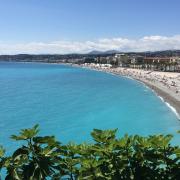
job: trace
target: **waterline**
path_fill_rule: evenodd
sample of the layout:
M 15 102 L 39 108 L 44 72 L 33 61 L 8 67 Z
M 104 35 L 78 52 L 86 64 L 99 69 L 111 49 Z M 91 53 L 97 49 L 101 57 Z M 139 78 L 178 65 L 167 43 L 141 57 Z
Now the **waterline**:
M 178 130 L 180 126 L 176 116 L 169 109 L 166 105 L 155 96 L 153 92 L 138 82 L 127 78 L 81 68 L 76 68 L 69 66 L 45 64 L 27 64 L 7 63 L 5 64 L 0 64 L 0 94 L 1 98 L 0 105 L 0 144 L 4 144 L 6 149 L 10 149 L 16 147 L 16 143 L 12 143 L 9 139 L 10 134 L 16 134 L 21 129 L 31 127 L 36 124 L 40 125 L 42 135 L 55 135 L 61 141 L 65 143 L 69 141 L 81 142 L 90 140 L 90 133 L 93 128 L 104 129 L 111 129 L 118 128 L 120 135 L 124 135 L 125 133 L 134 134 L 146 135 L 158 133 L 169 134 L 174 134 Z

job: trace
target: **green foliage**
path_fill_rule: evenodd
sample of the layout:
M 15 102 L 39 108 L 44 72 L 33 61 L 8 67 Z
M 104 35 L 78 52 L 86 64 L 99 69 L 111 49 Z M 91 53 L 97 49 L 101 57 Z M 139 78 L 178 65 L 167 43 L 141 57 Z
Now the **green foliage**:
M 102 130 L 94 129 L 91 134 L 95 142 L 92 144 L 85 144 L 87 143 L 77 144 L 71 143 L 64 145 L 57 141 L 54 136 L 48 136 L 42 137 L 38 136 L 39 129 L 38 124 L 32 128 L 21 130 L 19 135 L 12 135 L 11 138 L 16 141 L 24 141 L 24 145 L 16 150 L 10 157 L 4 157 L 5 150 L 0 146 L 0 169 L 7 169 L 6 180 L 22 180 L 59 179 L 70 179 L 72 180 L 77 179 L 100 180 L 128 180 L 132 179 L 139 180 L 143 179 L 152 180 L 156 179 L 161 180 L 172 179 L 174 180 L 180 178 L 180 150 L 179 146 L 172 146 L 170 143 L 173 135 L 155 135 L 146 137 L 142 137 L 137 135 L 133 136 L 126 135 L 120 138 L 116 138 L 117 129 L 111 130 Z
M 37 135 L 39 131 L 38 126 L 39 125 L 35 125 L 32 129 L 22 129 L 17 137 L 17 135 L 12 135 L 11 138 L 17 141 L 20 140 L 28 140 L 32 138 Z

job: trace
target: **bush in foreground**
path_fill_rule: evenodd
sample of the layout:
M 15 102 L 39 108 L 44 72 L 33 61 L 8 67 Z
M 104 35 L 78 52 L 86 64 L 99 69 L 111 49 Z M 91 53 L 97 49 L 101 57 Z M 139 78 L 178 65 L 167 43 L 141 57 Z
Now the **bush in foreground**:
M 37 125 L 30 129 L 24 129 L 20 131 L 19 135 L 12 135 L 11 138 L 16 141 L 24 141 L 24 145 L 16 150 L 11 156 L 7 157 L 4 156 L 5 150 L 0 146 L 0 170 L 5 169 L 6 171 L 6 180 L 30 180 L 53 179 L 68 179 L 72 180 L 76 179 L 99 180 L 128 180 L 132 179 L 139 180 L 144 180 L 178 179 L 180 176 L 180 150 L 179 146 L 172 146 L 170 143 L 173 135 L 155 135 L 146 137 L 142 137 L 137 135 L 131 136 L 126 135 L 121 138 L 117 138 L 116 135 L 117 129 L 113 130 L 103 130 L 94 129 L 91 134 L 95 142 L 92 144 L 71 144 L 63 145 L 56 140 L 54 136 L 48 136 L 42 137 L 38 136 L 39 129 Z

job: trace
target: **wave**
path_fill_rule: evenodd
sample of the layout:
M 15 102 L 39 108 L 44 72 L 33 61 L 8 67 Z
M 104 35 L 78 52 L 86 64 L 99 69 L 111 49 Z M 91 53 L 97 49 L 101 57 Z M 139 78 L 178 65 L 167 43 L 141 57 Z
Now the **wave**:
M 175 114 L 180 121 L 180 116 L 174 107 L 169 104 L 170 103 L 165 102 L 165 103 Z
M 180 121 L 180 115 L 174 107 L 169 104 L 169 103 L 165 101 L 163 97 L 159 96 L 155 90 L 150 87 L 145 83 L 144 82 L 137 79 L 135 79 L 131 77 L 126 76 L 127 78 L 138 81 L 139 82 L 144 85 L 144 87 L 152 91 L 156 96 L 160 98 L 162 102 L 166 104 L 166 105 L 176 116 Z
M 149 86 L 144 82 L 140 80 L 126 75 L 118 74 L 117 74 L 113 72 L 103 71 L 103 70 L 101 71 L 98 69 L 86 68 L 88 69 L 97 71 L 102 72 L 116 76 L 120 77 L 124 77 L 131 80 L 134 80 L 140 83 L 147 89 L 151 90 L 156 96 L 160 98 L 163 103 L 165 103 L 168 108 L 170 108 L 170 109 L 176 116 L 180 121 L 180 115 L 177 111 L 176 109 L 163 99 L 163 97 L 159 96 L 157 92 L 152 88 Z
M 133 80 L 135 80 L 144 85 L 144 87 L 152 91 L 156 96 L 160 98 L 163 103 L 165 103 L 168 108 L 175 114 L 178 119 L 179 121 L 180 119 L 180 115 L 174 107 L 169 104 L 169 103 L 165 101 L 163 97 L 159 96 L 155 90 L 150 87 L 145 83 L 144 82 L 134 78 L 128 76 L 124 76 L 127 78 Z
M 164 104 L 165 103 L 168 108 L 170 108 L 171 111 L 176 115 L 179 120 L 180 120 L 180 116 L 177 111 L 176 109 L 163 99 L 163 97 L 159 96 L 158 96 L 161 100 Z

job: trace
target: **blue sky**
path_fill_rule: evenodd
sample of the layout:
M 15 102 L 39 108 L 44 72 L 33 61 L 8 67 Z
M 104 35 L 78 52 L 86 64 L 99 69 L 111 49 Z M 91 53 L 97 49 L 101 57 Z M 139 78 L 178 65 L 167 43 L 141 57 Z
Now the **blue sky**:
M 112 48 L 122 50 L 133 50 L 138 51 L 147 50 L 140 47 L 129 47 L 131 42 L 135 44 L 140 43 L 145 38 L 147 42 L 148 37 L 152 41 L 161 41 L 162 49 L 170 48 L 171 49 L 179 47 L 180 24 L 180 1 L 178 0 L 0 0 L 0 54 L 24 52 L 35 53 L 59 53 L 80 52 L 84 52 L 96 49 L 101 50 L 111 49 Z M 146 42 L 145 46 L 151 50 L 155 50 L 158 48 L 149 47 Z M 110 45 L 111 40 L 114 44 Z M 152 44 L 152 42 L 148 42 L 148 44 Z M 127 41 L 130 41 L 128 45 Z

